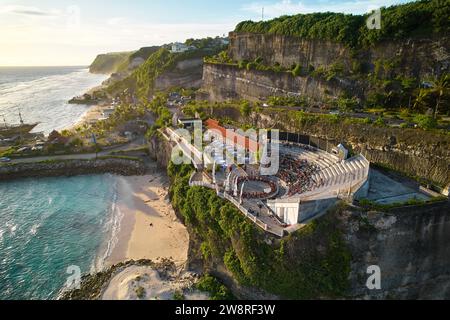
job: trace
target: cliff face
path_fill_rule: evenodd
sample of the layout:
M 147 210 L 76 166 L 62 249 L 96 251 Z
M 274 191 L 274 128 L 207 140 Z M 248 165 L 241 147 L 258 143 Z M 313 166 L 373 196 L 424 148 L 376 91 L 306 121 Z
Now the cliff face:
M 204 81 L 203 88 L 206 93 L 205 98 L 210 100 L 243 99 L 255 100 L 268 98 L 269 96 L 304 95 L 318 101 L 336 97 L 345 92 L 364 101 L 368 98 L 368 94 L 381 91 L 370 80 L 375 73 L 377 81 L 392 80 L 399 76 L 404 79 L 413 77 L 422 80 L 430 76 L 450 71 L 450 37 L 444 36 L 434 39 L 409 39 L 401 41 L 383 42 L 369 49 L 354 51 L 341 44 L 322 40 L 307 40 L 297 37 L 269 34 L 231 33 L 228 54 L 233 61 L 253 61 L 261 58 L 265 66 L 279 64 L 287 69 L 296 64 L 302 66 L 303 76 L 293 77 L 290 73 L 266 71 L 245 71 L 231 65 L 206 65 L 203 77 Z M 312 70 L 329 70 L 337 67 L 341 70 L 329 81 L 305 75 Z
M 195 58 L 178 62 L 175 68 L 160 75 L 155 79 L 155 91 L 165 91 L 171 88 L 175 87 L 196 88 L 200 88 L 202 82 L 202 78 L 203 58 Z
M 352 218 L 349 212 L 346 218 L 346 238 L 353 256 L 350 279 L 352 296 L 357 298 L 378 299 L 450 299 L 450 233 L 450 204 L 446 202 L 427 206 L 426 208 L 416 207 L 408 207 L 385 213 L 370 212 Z M 381 290 L 369 290 L 366 285 L 368 277 L 367 268 L 373 265 L 379 266 L 381 271 Z M 365 222 L 361 224 L 361 216 Z
M 245 99 L 251 101 L 260 101 L 270 96 L 283 95 L 308 96 L 313 99 L 318 100 L 329 94 L 335 96 L 343 93 L 343 87 L 336 84 L 326 82 L 309 77 L 295 77 L 290 73 L 278 73 L 272 72 L 240 69 L 236 66 L 215 64 L 205 64 L 203 71 L 203 88 L 208 94 L 205 98 L 212 101 L 219 101 Z
M 283 66 L 288 68 L 295 64 L 301 64 L 305 69 L 311 65 L 315 67 L 330 65 L 338 59 L 347 59 L 350 55 L 350 51 L 340 44 L 324 41 L 303 40 L 301 38 L 278 35 L 270 35 L 247 33 L 236 33 L 232 32 L 229 37 L 230 41 L 229 51 L 229 55 L 233 60 L 238 61 L 244 60 L 253 61 L 258 57 L 262 58 L 265 64 L 272 65 L 278 62 Z
M 307 70 L 311 65 L 315 68 L 329 66 L 337 62 L 342 63 L 347 71 L 351 71 L 354 60 L 360 62 L 370 71 L 374 70 L 376 60 L 390 61 L 395 62 L 392 71 L 397 71 L 407 77 L 417 77 L 422 78 L 433 74 L 433 72 L 439 73 L 450 69 L 450 37 L 446 36 L 435 39 L 407 39 L 403 41 L 381 43 L 370 49 L 353 52 L 342 44 L 319 40 L 305 40 L 301 38 L 280 35 L 240 33 L 230 33 L 230 40 L 229 55 L 234 61 L 245 60 L 251 61 L 260 56 L 266 64 L 272 65 L 277 62 L 286 67 L 290 67 L 294 64 L 299 64 Z

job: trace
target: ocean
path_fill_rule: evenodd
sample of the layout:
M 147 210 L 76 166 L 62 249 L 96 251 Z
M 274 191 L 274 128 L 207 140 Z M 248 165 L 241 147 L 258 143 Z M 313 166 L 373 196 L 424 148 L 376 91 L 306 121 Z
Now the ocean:
M 67 273 L 69 267 L 75 266 L 84 274 L 100 270 L 113 245 L 113 240 L 121 221 L 115 206 L 117 195 L 117 178 L 111 175 L 99 175 L 97 176 L 86 176 L 20 180 L 0 183 L 0 300 L 40 300 L 56 299 L 71 273 Z
M 54 130 L 61 130 L 77 123 L 88 110 L 90 106 L 80 105 L 71 105 L 67 103 L 72 97 L 80 95 L 92 88 L 101 84 L 107 77 L 103 75 L 89 74 L 87 67 L 0 67 L 0 125 L 3 125 L 3 115 L 9 124 L 16 124 L 20 122 L 18 113 L 20 109 L 25 123 L 40 123 L 33 131 L 47 134 Z
M 37 300 L 56 299 L 71 274 L 67 273 L 69 267 L 76 266 L 82 274 L 91 272 L 101 269 L 104 259 L 109 253 L 113 245 L 114 235 L 119 225 L 120 217 L 115 206 L 117 178 L 109 175 L 87 176 L 38 179 L 26 179 L 9 182 L 0 182 L 0 300 Z M 0 126 L 5 116 L 7 122 L 13 124 L 19 123 L 19 108 L 25 123 L 40 122 L 34 131 L 48 133 L 55 129 L 60 130 L 77 123 L 90 107 L 81 105 L 70 105 L 66 102 L 74 96 L 82 94 L 91 88 L 99 85 L 107 76 L 89 74 L 88 69 L 81 67 L 44 67 L 22 68 L 0 67 Z

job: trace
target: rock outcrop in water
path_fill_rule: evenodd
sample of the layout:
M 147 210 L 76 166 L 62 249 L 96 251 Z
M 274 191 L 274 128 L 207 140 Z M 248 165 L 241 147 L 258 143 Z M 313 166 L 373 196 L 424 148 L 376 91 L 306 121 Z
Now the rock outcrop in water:
M 146 171 L 146 167 L 143 161 L 117 158 L 100 158 L 96 160 L 72 160 L 50 161 L 31 163 L 24 163 L 5 165 L 0 166 L 0 181 L 4 181 L 25 178 L 53 177 L 64 176 L 71 176 L 93 174 L 103 174 L 108 173 L 126 176 L 143 175 Z

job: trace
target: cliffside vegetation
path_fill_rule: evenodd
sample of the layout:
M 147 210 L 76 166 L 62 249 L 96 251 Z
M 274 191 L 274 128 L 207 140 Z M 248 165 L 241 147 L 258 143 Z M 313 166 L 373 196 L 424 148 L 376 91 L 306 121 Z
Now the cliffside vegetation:
M 185 44 L 196 48 L 195 50 L 191 50 L 181 53 L 171 53 L 168 46 L 144 48 L 134 55 L 137 57 L 146 58 L 145 62 L 124 79 L 110 85 L 106 90 L 109 94 L 113 95 L 128 90 L 135 93 L 140 100 L 145 102 L 154 94 L 154 85 L 157 77 L 168 71 L 173 71 L 176 67 L 178 62 L 190 59 L 199 58 L 203 58 L 207 56 L 216 54 L 225 48 L 219 38 L 206 38 L 204 39 L 188 39 Z M 145 56 L 150 53 L 148 57 Z
M 324 13 L 302 14 L 291 16 L 284 16 L 268 21 L 255 22 L 251 21 L 245 21 L 238 24 L 235 30 L 237 32 L 264 33 L 297 36 L 307 39 L 315 39 L 337 41 L 353 48 L 363 48 L 388 39 L 394 40 L 423 34 L 440 33 L 444 34 L 450 30 L 450 22 L 448 18 L 450 14 L 450 8 L 448 0 L 424 0 L 381 9 L 383 27 L 379 30 L 369 30 L 366 26 L 366 21 L 370 15 L 352 15 L 328 12 Z
M 244 217 L 234 206 L 218 197 L 212 190 L 197 187 L 189 188 L 189 180 L 192 170 L 192 166 L 176 166 L 169 164 L 168 173 L 172 180 L 170 194 L 174 208 L 182 215 L 194 238 L 199 239 L 197 253 L 202 256 L 207 270 L 214 262 L 224 265 L 238 283 L 245 286 L 256 287 L 285 298 L 295 299 L 330 298 L 344 297 L 347 292 L 351 258 L 339 228 L 339 223 L 336 217 L 339 211 L 330 214 L 280 242 L 272 239 L 268 242 L 267 236 Z
M 111 53 L 98 55 L 90 67 L 90 73 L 107 74 L 111 74 L 117 72 L 123 64 L 128 62 L 129 57 L 134 53 L 131 52 L 121 52 L 117 53 Z

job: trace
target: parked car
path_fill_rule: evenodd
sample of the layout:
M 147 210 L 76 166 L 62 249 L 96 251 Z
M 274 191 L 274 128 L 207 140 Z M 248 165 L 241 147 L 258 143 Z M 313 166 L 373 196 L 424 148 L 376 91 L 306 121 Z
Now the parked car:
M 2 157 L 1 159 L 0 157 L 0 162 L 4 163 L 11 162 L 11 159 L 10 159 L 6 157 Z

